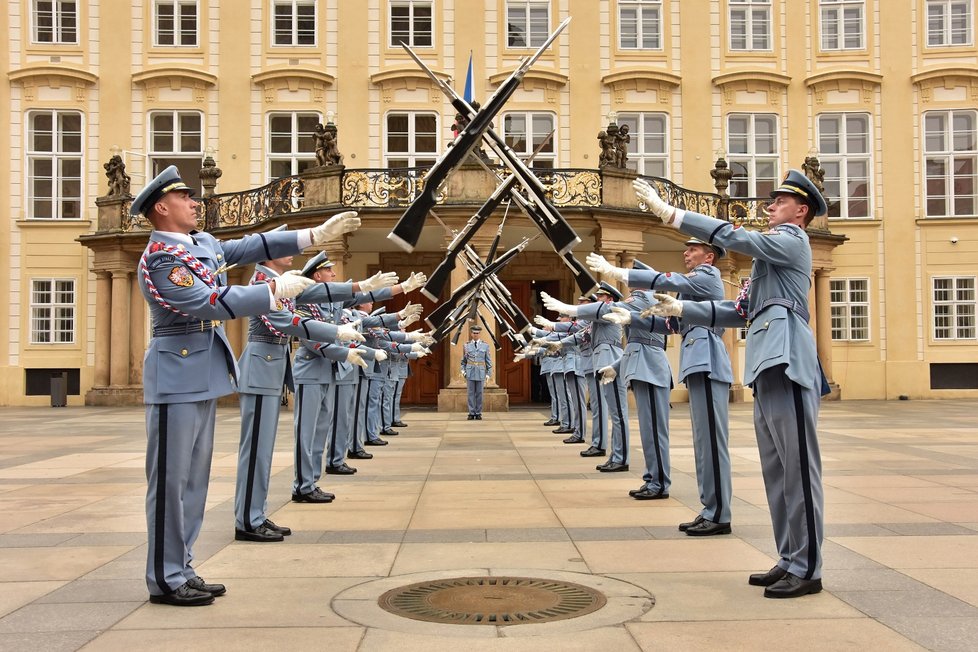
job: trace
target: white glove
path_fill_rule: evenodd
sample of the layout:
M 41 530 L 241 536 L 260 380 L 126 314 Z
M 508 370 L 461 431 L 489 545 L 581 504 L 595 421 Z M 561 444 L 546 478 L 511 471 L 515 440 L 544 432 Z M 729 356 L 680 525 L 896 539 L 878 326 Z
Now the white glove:
M 401 331 L 408 326 L 420 320 L 420 315 L 414 314 L 406 317 L 398 322 L 398 326 Z
M 398 278 L 395 272 L 378 272 L 367 279 L 358 282 L 359 289 L 363 292 L 370 292 L 376 290 L 393 286 L 398 282 Z
M 658 217 L 666 224 L 672 224 L 672 219 L 676 209 L 668 204 L 660 197 L 655 188 L 643 179 L 635 179 L 632 184 L 639 202 L 639 207 L 648 210 Z
M 418 356 L 419 359 L 429 355 L 431 354 L 431 350 L 426 347 L 421 349 L 421 350 L 417 352 Z
M 541 297 L 546 308 L 561 314 L 569 316 L 576 316 L 578 311 L 578 307 L 560 302 L 555 299 L 545 292 L 541 292 Z
M 587 266 L 593 271 L 604 276 L 606 276 L 617 281 L 626 282 L 628 277 L 628 270 L 621 268 L 615 267 L 602 256 L 593 252 L 588 254 L 585 260 Z
M 542 344 L 548 351 L 554 353 L 559 352 L 562 348 L 562 344 L 558 341 L 547 341 Z
M 361 222 L 356 211 L 345 211 L 333 216 L 320 225 L 310 229 L 311 240 L 313 245 L 321 246 L 332 240 L 334 240 L 345 233 L 353 231 L 360 227 Z
M 544 338 L 532 338 L 531 343 L 539 347 L 546 347 L 549 341 Z
M 614 367 L 610 366 L 606 366 L 598 370 L 601 375 L 600 384 L 604 385 L 613 382 L 617 376 L 617 372 L 615 371 Z
M 523 353 L 526 356 L 533 356 L 537 354 L 541 351 L 540 347 L 534 344 L 530 344 L 524 348 Z
M 427 281 L 427 276 L 423 273 L 412 273 L 406 280 L 401 283 L 401 288 L 404 293 L 409 293 L 423 286 Z
M 554 329 L 555 323 L 549 320 L 542 316 L 538 315 L 534 317 L 533 321 L 542 328 L 550 330 Z
M 355 348 L 349 348 L 347 354 L 346 361 L 357 365 L 365 369 L 368 367 L 367 363 L 362 354 L 360 350 Z
M 277 299 L 292 298 L 298 295 L 307 288 L 315 284 L 313 280 L 304 276 L 299 272 L 295 270 L 289 270 L 278 277 L 274 279 L 275 283 L 274 297 Z
M 397 313 L 398 319 L 404 319 L 409 316 L 420 315 L 422 311 L 422 307 L 421 304 L 413 304 L 409 302 L 402 310 Z
M 338 341 L 343 342 L 353 341 L 358 342 L 364 342 L 365 340 L 364 336 L 359 332 L 358 328 L 360 321 L 358 320 L 349 324 L 347 324 L 338 326 L 336 337 Z
M 426 348 L 425 345 L 419 342 L 415 342 L 411 344 L 411 353 L 417 353 L 427 349 Z
M 519 353 L 515 354 L 513 361 L 516 363 L 521 361 L 525 359 L 526 355 L 523 351 Z
M 670 295 L 661 293 L 655 293 L 654 296 L 658 301 L 658 303 L 642 311 L 641 316 L 644 318 L 651 316 L 668 317 L 681 317 L 683 310 L 683 302 L 674 298 Z
M 424 331 L 418 330 L 405 333 L 409 341 L 420 343 L 425 346 L 431 346 L 434 342 L 434 338 Z
M 382 362 L 388 359 L 388 355 L 384 350 L 374 349 L 374 361 L 378 362 Z
M 465 369 L 463 367 L 461 374 L 463 378 L 467 378 L 467 373 Z
M 602 316 L 601 319 L 614 324 L 623 325 L 631 324 L 632 319 L 631 312 L 623 308 L 617 306 L 613 306 L 610 312 Z

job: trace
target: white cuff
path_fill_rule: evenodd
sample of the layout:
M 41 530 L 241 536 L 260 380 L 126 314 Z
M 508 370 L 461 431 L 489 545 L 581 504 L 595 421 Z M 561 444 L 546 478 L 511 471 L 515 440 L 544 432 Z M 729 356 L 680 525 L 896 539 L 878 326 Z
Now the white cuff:
M 298 230 L 297 235 L 297 246 L 302 250 L 309 248 L 312 244 L 311 228 L 304 229 Z
M 686 211 L 684 209 L 676 208 L 674 210 L 674 217 L 673 221 L 668 225 L 678 230 L 679 230 L 683 221 L 684 217 Z

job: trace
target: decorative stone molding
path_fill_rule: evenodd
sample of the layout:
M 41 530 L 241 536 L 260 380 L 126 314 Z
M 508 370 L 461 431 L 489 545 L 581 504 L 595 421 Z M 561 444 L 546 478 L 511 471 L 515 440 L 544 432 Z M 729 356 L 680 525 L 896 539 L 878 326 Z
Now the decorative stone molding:
M 262 88 L 262 94 L 266 104 L 271 104 L 275 102 L 279 91 L 296 92 L 300 90 L 306 90 L 310 92 L 312 102 L 318 106 L 324 103 L 326 89 L 335 85 L 335 77 L 317 69 L 292 66 L 267 69 L 252 76 L 252 82 Z
M 550 104 L 556 104 L 559 96 L 559 91 L 569 83 L 569 76 L 558 72 L 531 69 L 524 76 L 521 85 L 526 91 L 543 90 L 546 102 Z M 501 84 L 512 74 L 513 70 L 507 70 L 495 74 L 489 77 L 489 83 L 496 88 Z
M 868 104 L 872 102 L 875 91 L 880 87 L 882 80 L 882 74 L 852 69 L 837 69 L 818 73 L 805 78 L 805 85 L 812 90 L 817 105 L 823 105 L 825 101 L 825 94 L 829 91 L 837 91 L 844 92 L 855 90 L 859 92 L 861 101 Z
M 158 99 L 159 89 L 166 88 L 177 91 L 187 88 L 192 89 L 194 102 L 202 102 L 206 99 L 205 94 L 208 89 L 215 88 L 217 84 L 217 76 L 211 73 L 186 67 L 168 66 L 155 66 L 134 74 L 131 79 L 135 85 L 143 87 L 145 92 L 147 101 L 154 102 Z
M 768 103 L 773 107 L 778 106 L 791 80 L 790 76 L 765 70 L 747 70 L 723 73 L 712 78 L 713 84 L 721 90 L 724 98 L 724 104 L 729 106 L 735 104 L 737 91 L 754 92 L 762 92 L 768 94 Z
M 371 83 L 379 87 L 384 104 L 393 103 L 395 92 L 399 90 L 414 91 L 420 88 L 429 90 L 429 101 L 433 104 L 440 106 L 443 100 L 442 95 L 438 87 L 432 83 L 426 74 L 417 68 L 400 67 L 383 70 L 370 76 Z M 452 77 L 443 71 L 433 70 L 434 74 L 447 82 L 451 83 Z
M 927 70 L 912 76 L 911 81 L 918 88 L 922 102 L 926 104 L 931 102 L 933 98 L 933 92 L 935 88 L 951 89 L 962 86 L 966 88 L 970 101 L 978 101 L 978 67 L 941 67 Z
M 63 64 L 54 65 L 42 64 L 40 65 L 30 65 L 8 72 L 8 79 L 13 83 L 19 83 L 23 88 L 24 100 L 30 102 L 36 100 L 38 87 L 44 87 L 56 89 L 66 85 L 74 89 L 74 99 L 80 102 L 85 100 L 88 89 L 94 86 L 98 80 L 98 76 L 86 70 Z
M 628 91 L 645 92 L 656 91 L 659 103 L 666 105 L 671 104 L 673 93 L 680 87 L 681 77 L 669 72 L 645 68 L 628 68 L 626 69 L 618 69 L 603 76 L 601 80 L 604 85 L 610 88 L 614 104 L 625 104 Z

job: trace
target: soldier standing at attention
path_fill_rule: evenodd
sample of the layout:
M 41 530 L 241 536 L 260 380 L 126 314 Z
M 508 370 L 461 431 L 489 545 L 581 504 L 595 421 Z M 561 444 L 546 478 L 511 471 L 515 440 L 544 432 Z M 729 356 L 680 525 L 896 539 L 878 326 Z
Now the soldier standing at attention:
M 485 380 L 492 374 L 492 366 L 488 344 L 480 339 L 482 327 L 474 324 L 469 327 L 470 340 L 463 345 L 463 354 L 461 362 L 461 372 L 467 383 L 467 396 L 468 420 L 482 420 L 483 394 Z
M 225 270 L 231 265 L 253 263 L 298 253 L 312 244 L 324 243 L 360 226 L 355 212 L 342 213 L 311 229 L 252 235 L 222 242 L 206 233 L 196 231 L 197 205 L 175 166 L 170 166 L 148 183 L 131 204 L 132 215 L 144 215 L 154 228 L 136 272 L 141 290 L 150 307 L 152 335 L 144 360 L 143 380 L 147 430 L 147 509 L 148 548 L 146 578 L 151 602 L 179 606 L 206 605 L 227 591 L 223 585 L 206 583 L 193 569 L 193 545 L 200 531 L 205 508 L 213 446 L 217 398 L 233 393 L 237 377 L 237 366 L 221 320 L 270 312 L 280 300 L 294 297 L 313 283 L 296 275 L 284 275 L 265 284 L 250 286 L 226 286 Z
M 791 170 L 771 194 L 772 200 L 766 208 L 769 230 L 761 232 L 738 228 L 729 222 L 674 208 L 661 199 L 653 187 L 643 180 L 633 182 L 639 200 L 665 223 L 701 240 L 754 257 L 746 307 L 732 301 L 712 302 L 679 301 L 666 294 L 656 295 L 660 302 L 649 310 L 655 315 L 681 317 L 685 323 L 713 326 L 748 326 L 744 384 L 753 387 L 755 431 L 779 560 L 771 570 L 749 576 L 749 584 L 765 587 L 765 598 L 793 598 L 822 591 L 823 498 L 820 455 L 816 427 L 820 400 L 821 378 L 814 338 L 809 325 L 808 299 L 811 283 L 812 253 L 806 229 L 814 217 L 828 212 L 825 200 L 811 181 L 801 171 Z
M 732 488 L 728 438 L 728 406 L 730 385 L 733 379 L 729 356 L 721 339 L 723 328 L 684 323 L 681 327 L 680 369 L 679 380 L 688 386 L 696 471 L 702 510 L 693 521 L 680 524 L 679 529 L 691 537 L 730 534 Z M 624 282 L 630 287 L 678 292 L 678 299 L 697 301 L 722 300 L 724 296 L 722 280 L 714 263 L 726 253 L 719 247 L 693 238 L 687 241 L 683 256 L 686 273 L 662 273 L 637 261 L 632 270 L 614 267 L 600 255 L 592 253 L 587 258 L 587 264 L 594 271 Z

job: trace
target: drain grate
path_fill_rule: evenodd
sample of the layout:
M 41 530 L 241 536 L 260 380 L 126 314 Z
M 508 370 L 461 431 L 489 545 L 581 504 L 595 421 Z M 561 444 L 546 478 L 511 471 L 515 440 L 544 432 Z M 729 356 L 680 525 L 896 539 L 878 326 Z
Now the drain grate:
M 381 596 L 378 603 L 384 610 L 403 617 L 427 622 L 472 625 L 508 625 L 549 622 L 573 618 L 591 613 L 603 607 L 607 601 L 603 594 L 591 588 L 577 584 L 545 579 L 521 577 L 462 577 L 417 583 L 390 590 Z

